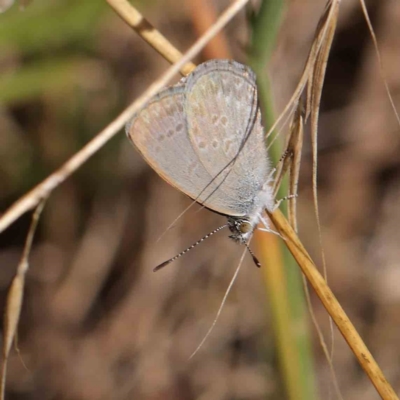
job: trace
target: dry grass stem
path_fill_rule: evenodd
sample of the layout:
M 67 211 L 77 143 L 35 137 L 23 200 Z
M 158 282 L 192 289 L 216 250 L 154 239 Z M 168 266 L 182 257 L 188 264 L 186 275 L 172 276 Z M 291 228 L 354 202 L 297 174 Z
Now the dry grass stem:
M 26 240 L 21 260 L 17 268 L 17 272 L 12 281 L 9 290 L 8 290 L 3 324 L 4 328 L 4 333 L 2 350 L 3 356 L 1 368 L 0 395 L 1 400 L 4 399 L 7 363 L 12 344 L 15 337 L 20 316 L 25 284 L 25 279 L 29 266 L 29 262 L 28 261 L 32 246 L 34 236 L 42 210 L 43 210 L 46 201 L 44 198 L 38 205 L 32 217 L 32 220 Z
M 379 393 L 382 399 L 387 400 L 399 400 L 393 389 L 386 379 L 381 370 L 343 309 L 337 300 L 324 279 L 318 270 L 296 234 L 281 212 L 278 210 L 273 213 L 268 213 L 271 219 L 278 231 L 283 237 L 287 246 L 300 267 L 302 271 L 314 289 L 324 306 L 344 337 L 362 367 Z
M 156 29 L 143 17 L 141 13 L 126 0 L 106 0 L 109 4 L 120 17 L 131 27 L 135 30 L 137 34 L 141 37 L 163 57 L 172 64 L 173 64 L 182 58 L 182 53 L 178 50 Z M 186 62 L 181 66 L 180 71 L 182 75 L 187 75 L 197 66 L 190 62 Z
M 304 90 L 312 77 L 315 63 L 325 39 L 328 29 L 335 14 L 335 8 L 330 1 L 324 14 L 321 18 L 317 28 L 313 42 L 304 67 L 302 74 L 296 87 L 290 99 L 284 108 L 266 134 L 268 138 L 286 116 L 294 111 Z M 310 84 L 308 88 L 305 120 L 307 120 L 310 110 L 310 101 L 311 97 L 310 92 Z M 339 4 L 339 2 L 335 0 L 334 4 Z
M 310 90 L 309 95 L 311 130 L 312 153 L 313 161 L 313 170 L 312 177 L 314 204 L 320 239 L 321 235 L 320 220 L 318 208 L 317 177 L 317 147 L 318 123 L 322 90 L 324 82 L 328 58 L 330 53 L 332 43 L 336 28 L 339 8 L 339 2 L 337 1 L 331 3 L 328 16 L 326 22 L 324 32 L 325 32 L 320 49 L 317 53 L 310 76 L 309 87 Z
M 380 75 L 384 84 L 387 95 L 392 108 L 398 124 L 400 128 L 400 117 L 395 105 L 394 101 L 392 96 L 384 73 L 382 60 L 381 57 L 377 40 L 366 6 L 364 0 L 360 0 L 361 7 L 370 32 L 373 43 L 378 61 Z
M 284 148 L 284 154 L 276 170 L 276 177 L 274 183 L 274 197 L 277 196 L 283 178 L 288 171 L 290 183 L 289 188 L 289 195 L 294 196 L 289 199 L 289 221 L 297 233 L 296 203 L 296 199 L 300 167 L 304 130 L 304 112 L 302 103 L 300 102 L 294 115 L 291 123 Z
M 318 126 L 320 110 L 320 105 L 323 86 L 325 79 L 327 64 L 332 45 L 333 39 L 336 31 L 340 0 L 332 0 L 327 7 L 326 18 L 323 31 L 321 46 L 317 53 L 308 84 L 308 96 L 307 103 L 310 107 L 311 136 L 312 152 L 312 187 L 315 213 L 317 225 L 319 242 L 321 250 L 322 266 L 324 277 L 327 281 L 327 271 L 324 247 L 323 245 L 321 225 L 320 221 L 317 182 L 317 161 L 318 149 L 317 145 L 318 133 Z M 333 372 L 332 362 L 334 347 L 334 337 L 332 320 L 330 320 L 331 345 L 331 357 L 327 359 L 331 369 Z M 324 16 L 320 21 L 324 21 Z
M 296 216 L 297 204 L 298 181 L 299 179 L 301 158 L 304 132 L 304 115 L 303 104 L 299 103 L 298 107 L 294 115 L 294 119 L 289 138 L 288 149 L 290 152 L 292 158 L 292 162 L 290 163 L 289 178 L 289 194 L 295 196 L 289 199 L 288 216 L 289 221 L 296 232 L 298 231 L 297 222 L 297 214 Z
M 312 302 L 311 300 L 308 282 L 304 274 L 302 274 L 302 281 L 308 308 L 312 322 L 316 330 L 320 344 L 329 367 L 333 382 L 333 385 L 338 399 L 343 400 L 343 395 L 342 395 L 334 365 L 333 360 L 332 348 L 329 349 L 320 325 L 315 314 Z M 333 335 L 332 337 L 332 343 L 333 341 Z M 332 321 L 332 318 L 329 319 Z
M 196 56 L 215 35 L 241 10 L 248 0 L 237 0 L 221 14 L 218 20 L 202 37 L 198 39 L 190 49 L 158 79 L 135 101 L 128 107 L 103 130 L 93 139 L 56 171 L 17 201 L 4 213 L 0 219 L 0 233 L 24 213 L 33 208 L 41 201 L 41 199 L 46 197 L 89 159 L 93 155 L 107 143 L 110 139 L 116 135 L 134 113 L 138 111 L 147 102 L 161 89 L 166 86 L 176 73 L 180 71 L 183 65 L 189 60 Z

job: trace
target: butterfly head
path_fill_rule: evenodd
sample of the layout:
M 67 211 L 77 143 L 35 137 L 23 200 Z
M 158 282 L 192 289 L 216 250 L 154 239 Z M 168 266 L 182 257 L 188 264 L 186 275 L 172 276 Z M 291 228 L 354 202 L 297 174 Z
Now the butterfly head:
M 255 220 L 247 217 L 228 217 L 228 227 L 232 233 L 229 237 L 235 241 L 243 244 L 247 244 L 252 235 L 254 230 L 257 223 Z

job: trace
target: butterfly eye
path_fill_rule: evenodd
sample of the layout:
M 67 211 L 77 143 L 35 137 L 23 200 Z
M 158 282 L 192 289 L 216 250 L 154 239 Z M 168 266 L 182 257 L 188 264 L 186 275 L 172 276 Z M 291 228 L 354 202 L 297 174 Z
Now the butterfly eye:
M 245 221 L 243 223 L 242 221 L 239 227 L 239 230 L 242 234 L 250 232 L 252 229 L 252 227 L 250 223 Z

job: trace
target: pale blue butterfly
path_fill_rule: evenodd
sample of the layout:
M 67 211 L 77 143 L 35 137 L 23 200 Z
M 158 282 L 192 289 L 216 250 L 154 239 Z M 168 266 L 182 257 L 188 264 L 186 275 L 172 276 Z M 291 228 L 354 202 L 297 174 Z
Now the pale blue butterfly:
M 228 217 L 228 223 L 212 232 L 178 255 L 159 265 L 156 269 L 161 268 L 182 255 L 209 236 L 227 226 L 232 233 L 230 237 L 234 240 L 247 245 L 257 224 L 262 221 L 267 229 L 267 223 L 262 215 L 264 209 L 274 210 L 274 200 L 271 186 L 272 174 L 268 156 L 258 100 L 255 75 L 250 68 L 234 61 L 224 60 L 212 60 L 199 65 L 188 77 L 184 78 L 177 84 L 163 90 L 145 105 L 126 126 L 126 133 L 149 165 L 166 181 L 208 209 Z M 251 252 L 257 265 L 258 261 Z

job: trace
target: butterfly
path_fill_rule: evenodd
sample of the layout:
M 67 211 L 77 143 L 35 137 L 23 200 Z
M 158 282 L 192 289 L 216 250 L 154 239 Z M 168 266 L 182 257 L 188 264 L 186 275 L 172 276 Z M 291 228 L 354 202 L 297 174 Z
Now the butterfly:
M 189 76 L 184 78 L 175 85 L 164 89 L 148 102 L 132 119 L 126 126 L 126 134 L 146 161 L 165 181 L 208 209 L 227 217 L 227 223 L 213 231 L 184 251 L 156 267 L 156 270 L 170 263 L 213 234 L 223 228 L 228 227 L 231 232 L 230 238 L 247 246 L 257 265 L 258 261 L 248 247 L 248 243 L 257 224 L 262 221 L 267 229 L 269 225 L 262 216 L 264 209 L 273 210 L 275 204 L 271 185 L 272 177 L 259 104 L 255 74 L 250 68 L 237 62 L 229 60 L 210 60 L 198 66 Z

